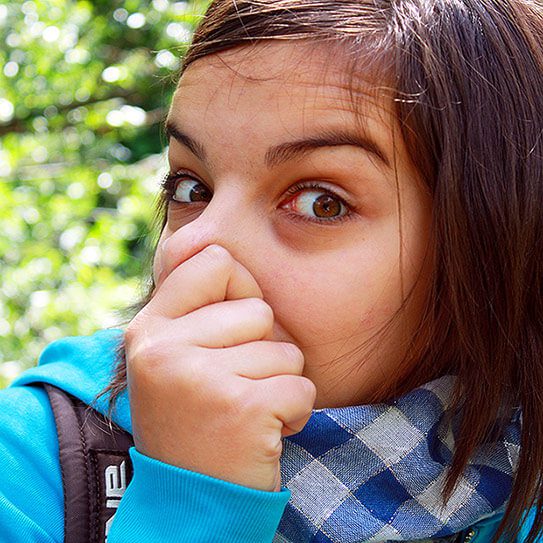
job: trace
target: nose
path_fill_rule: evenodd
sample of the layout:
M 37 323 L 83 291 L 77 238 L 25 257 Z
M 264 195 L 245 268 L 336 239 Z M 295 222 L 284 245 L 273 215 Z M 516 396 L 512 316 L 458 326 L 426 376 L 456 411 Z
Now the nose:
M 168 231 L 168 224 L 163 232 L 155 257 L 154 266 L 155 285 L 159 287 L 162 281 L 178 266 L 211 244 L 217 244 L 224 248 L 250 273 L 260 289 L 264 300 L 275 310 L 274 298 L 271 285 L 277 280 L 270 261 L 269 250 L 271 239 L 266 239 L 266 230 L 264 221 L 258 211 L 257 207 L 249 198 L 235 197 L 232 193 L 219 195 L 217 191 L 210 202 L 199 215 L 174 231 Z M 274 319 L 272 338 L 279 341 L 294 341 L 278 322 Z M 158 261 L 160 269 L 156 270 Z
M 157 283 L 183 262 L 187 260 L 211 244 L 217 244 L 228 250 L 233 257 L 250 270 L 252 262 L 253 244 L 258 244 L 258 229 L 255 229 L 255 220 L 249 208 L 235 192 L 221 195 L 218 190 L 211 200 L 197 217 L 172 232 L 171 226 L 167 223 L 160 239 L 155 257 L 154 267 L 155 283 Z

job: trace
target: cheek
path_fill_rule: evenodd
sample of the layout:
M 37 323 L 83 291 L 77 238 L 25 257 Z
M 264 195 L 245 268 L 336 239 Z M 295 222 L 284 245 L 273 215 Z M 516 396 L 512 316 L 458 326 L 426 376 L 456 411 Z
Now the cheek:
M 371 334 L 400 304 L 399 292 L 395 285 L 390 284 L 387 289 L 384 283 L 390 281 L 393 275 L 389 264 L 370 259 L 348 263 L 348 259 L 337 259 L 342 265 L 324 267 L 320 265 L 310 266 L 306 264 L 298 266 L 296 272 L 285 274 L 283 269 L 270 270 L 266 283 L 268 287 L 264 292 L 280 324 L 302 345 L 308 346 L 343 340 L 360 333 L 362 338 Z M 370 261 L 374 263 L 370 266 L 366 263 Z

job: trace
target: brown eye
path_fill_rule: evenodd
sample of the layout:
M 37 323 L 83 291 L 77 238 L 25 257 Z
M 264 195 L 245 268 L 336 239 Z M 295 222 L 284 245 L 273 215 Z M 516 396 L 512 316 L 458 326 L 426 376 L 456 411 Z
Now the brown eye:
M 317 220 L 336 219 L 340 219 L 348 214 L 348 209 L 341 198 L 323 190 L 312 188 L 302 188 L 288 202 L 286 206 L 289 209 L 307 218 Z
M 328 194 L 324 194 L 315 200 L 313 204 L 313 211 L 315 215 L 320 218 L 331 218 L 340 215 L 342 207 L 341 203 L 335 198 Z
M 208 188 L 198 181 L 191 179 L 181 179 L 176 185 L 173 200 L 181 203 L 202 202 L 210 202 L 212 195 Z

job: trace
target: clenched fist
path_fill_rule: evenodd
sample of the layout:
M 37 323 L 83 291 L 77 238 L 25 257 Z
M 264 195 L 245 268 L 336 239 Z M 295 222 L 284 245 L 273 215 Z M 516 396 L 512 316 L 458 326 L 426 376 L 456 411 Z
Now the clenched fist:
M 280 460 L 283 436 L 299 432 L 310 417 L 316 394 L 314 384 L 302 375 L 304 361 L 302 352 L 293 344 L 271 340 L 274 316 L 253 276 L 222 247 L 211 245 L 162 274 L 153 297 L 128 326 L 125 336 L 129 392 L 135 445 L 141 453 L 170 464 L 259 490 L 274 491 L 280 488 Z

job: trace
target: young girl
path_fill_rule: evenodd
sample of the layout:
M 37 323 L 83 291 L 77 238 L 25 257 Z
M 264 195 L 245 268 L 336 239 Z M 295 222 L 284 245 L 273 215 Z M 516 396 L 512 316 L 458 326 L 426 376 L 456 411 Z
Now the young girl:
M 113 496 L 117 513 L 108 526 L 108 542 L 383 542 L 388 541 L 533 542 L 542 528 L 543 408 L 542 280 L 543 226 L 543 6 L 536 0 L 215 0 L 202 21 L 187 56 L 167 120 L 170 171 L 163 184 L 163 229 L 155 252 L 152 291 L 124 332 L 113 330 L 51 344 L 38 365 L 0 395 L 0 540 L 7 542 L 63 542 L 67 520 L 55 425 L 47 394 L 35 383 L 50 383 L 101 411 L 134 436 L 135 447 L 130 450 L 134 475 L 126 491 Z

